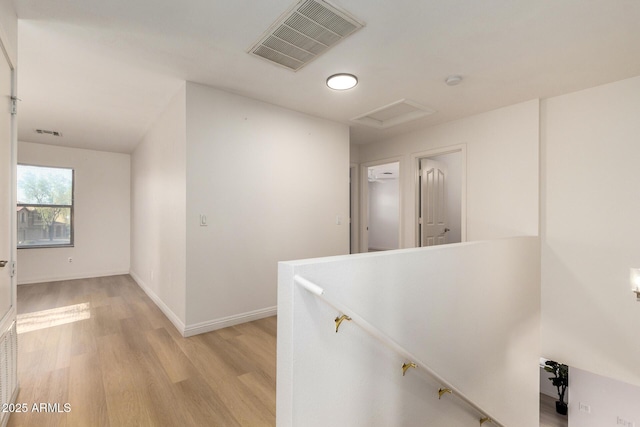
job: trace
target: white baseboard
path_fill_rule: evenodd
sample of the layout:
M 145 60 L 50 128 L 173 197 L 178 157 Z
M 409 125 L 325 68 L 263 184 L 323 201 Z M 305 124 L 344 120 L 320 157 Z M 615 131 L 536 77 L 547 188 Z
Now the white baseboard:
M 273 316 L 277 314 L 277 306 L 266 308 L 212 320 L 191 325 L 187 325 L 182 336 L 188 337 L 243 323 L 261 319 L 267 317 Z
M 185 325 L 180 319 L 161 299 L 154 291 L 150 289 L 140 277 L 133 272 L 128 272 L 134 280 L 147 295 L 160 309 L 182 335 L 185 336 Z
M 36 278 L 32 278 L 24 280 L 20 280 L 20 273 L 18 269 L 18 279 L 17 284 L 18 286 L 23 285 L 37 283 L 46 283 L 60 281 L 92 278 L 101 277 L 113 276 L 120 275 L 125 275 L 129 274 L 129 271 L 114 271 L 95 273 L 81 273 L 76 275 L 60 276 L 49 276 Z
M 142 279 L 133 272 L 129 272 L 131 276 L 141 288 L 160 309 L 167 317 L 184 337 L 188 337 L 252 321 L 276 315 L 277 313 L 277 307 L 275 306 L 230 316 L 189 325 L 185 325 L 171 309 L 146 285 Z
M 371 252 L 372 251 L 386 251 L 398 249 L 399 248 L 392 248 L 374 247 L 370 247 L 367 249 Z

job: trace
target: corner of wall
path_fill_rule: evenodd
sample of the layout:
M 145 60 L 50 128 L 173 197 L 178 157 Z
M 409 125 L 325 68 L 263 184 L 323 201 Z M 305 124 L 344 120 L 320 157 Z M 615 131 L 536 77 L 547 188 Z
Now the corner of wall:
M 640 76 L 546 99 L 541 102 L 542 180 L 541 184 L 542 206 L 542 318 L 541 323 L 543 355 L 576 368 L 640 386 L 640 375 L 636 365 L 640 355 L 636 330 L 625 326 L 640 323 L 640 307 L 629 286 L 629 268 L 640 264 L 640 229 L 636 226 L 640 208 L 635 171 L 640 152 L 637 142 L 640 131 Z M 594 224 L 613 224 L 606 233 L 593 233 Z
M 276 263 L 283 260 L 316 257 L 349 253 L 348 225 L 349 205 L 348 193 L 349 143 L 347 126 L 211 87 L 187 82 L 186 130 L 187 134 L 186 227 L 186 330 L 188 335 L 204 332 L 273 315 L 276 311 Z M 324 172 L 322 181 L 309 172 L 309 162 Z M 206 226 L 200 225 L 200 214 L 209 218 Z
M 131 276 L 140 287 L 147 295 L 158 307 L 165 315 L 171 322 L 181 334 L 182 336 L 186 337 L 185 330 L 185 325 L 181 320 L 162 300 L 138 275 L 133 272 L 129 272 Z
M 277 315 L 277 307 L 275 306 L 265 308 L 251 311 L 208 321 L 191 324 L 187 324 L 184 328 L 183 336 L 188 337 L 220 329 L 269 317 Z
M 186 82 L 172 96 L 131 155 L 131 275 L 184 335 L 186 287 L 186 236 L 185 232 L 186 192 Z

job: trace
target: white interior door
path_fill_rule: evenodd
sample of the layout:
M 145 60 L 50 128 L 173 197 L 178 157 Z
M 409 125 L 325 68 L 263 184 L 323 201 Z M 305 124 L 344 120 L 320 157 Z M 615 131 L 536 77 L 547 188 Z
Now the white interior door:
M 421 246 L 427 246 L 438 245 L 447 243 L 447 233 L 449 229 L 447 225 L 446 193 L 445 189 L 446 183 L 446 168 L 440 163 L 430 159 L 421 159 L 420 164 L 421 181 L 420 190 L 420 217 L 419 222 L 421 229 Z
M 0 44 L 0 319 L 4 316 L 11 306 L 11 278 L 10 274 L 13 249 L 11 245 L 12 229 L 12 211 L 16 209 L 12 204 L 12 173 L 13 167 L 12 162 L 11 139 L 12 131 L 11 127 L 12 83 L 12 70 Z

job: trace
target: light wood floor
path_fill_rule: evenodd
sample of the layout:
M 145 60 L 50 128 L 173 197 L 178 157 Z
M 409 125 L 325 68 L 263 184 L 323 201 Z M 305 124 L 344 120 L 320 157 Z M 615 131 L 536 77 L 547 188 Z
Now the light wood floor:
M 555 403 L 556 399 L 540 393 L 540 427 L 566 427 L 568 424 L 568 417 L 563 415 L 557 414 L 555 408 Z
M 125 275 L 101 278 L 18 286 L 18 328 L 49 326 L 27 332 L 19 332 L 18 372 L 20 387 L 17 403 L 26 403 L 30 409 L 34 403 L 59 403 L 62 411 L 64 403 L 69 403 L 71 411 L 67 413 L 13 413 L 10 419 L 9 426 L 241 426 L 275 426 L 276 321 L 273 317 L 184 339 L 149 298 L 141 290 L 130 277 Z M 55 326 L 50 324 L 84 317 L 89 318 Z M 33 312 L 41 312 L 40 318 L 27 319 Z
M 15 403 L 26 403 L 30 411 L 12 414 L 8 427 L 52 426 L 181 426 L 275 426 L 276 321 L 273 317 L 184 339 L 154 304 L 128 275 L 18 286 L 19 344 L 18 369 L 20 391 Z M 540 409 L 540 427 L 567 427 L 567 417 L 555 413 L 554 399 L 541 394 Z M 68 402 L 72 411 L 66 413 L 39 413 L 31 411 L 33 403 L 59 403 L 61 411 Z

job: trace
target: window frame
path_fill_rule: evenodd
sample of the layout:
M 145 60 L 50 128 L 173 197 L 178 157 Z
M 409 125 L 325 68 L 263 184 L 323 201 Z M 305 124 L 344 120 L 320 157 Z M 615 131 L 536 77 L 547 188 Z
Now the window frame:
M 16 245 L 18 250 L 25 249 L 39 249 L 62 248 L 67 248 L 74 247 L 75 223 L 74 213 L 75 199 L 75 169 L 71 167 L 57 166 L 23 163 L 18 163 L 17 166 L 21 166 L 52 169 L 62 169 L 71 171 L 71 204 L 69 205 L 62 204 L 58 205 L 50 204 L 40 204 L 18 203 L 17 202 L 16 207 L 50 208 L 66 208 L 70 209 L 69 236 L 69 243 L 59 244 L 27 245 L 20 245 L 17 241 Z M 20 224 L 16 221 L 16 227 Z M 29 221 L 27 217 L 27 224 Z

